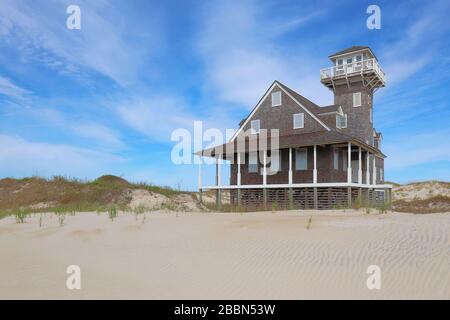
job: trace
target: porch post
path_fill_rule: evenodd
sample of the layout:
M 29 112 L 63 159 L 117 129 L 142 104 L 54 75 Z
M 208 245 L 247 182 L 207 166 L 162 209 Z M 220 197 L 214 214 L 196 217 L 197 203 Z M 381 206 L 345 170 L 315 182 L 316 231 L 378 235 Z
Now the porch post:
M 241 154 L 239 153 L 237 153 L 237 185 L 240 186 L 241 186 Z
M 202 156 L 199 156 L 199 163 L 198 178 L 199 202 L 202 203 Z
M 267 150 L 264 150 L 263 161 L 263 193 L 264 209 L 267 209 L 267 191 L 266 187 L 267 181 L 267 171 L 266 164 Z
M 289 208 L 292 209 L 293 209 L 293 190 L 292 186 L 293 180 L 292 161 L 292 148 L 289 148 L 289 170 L 288 177 L 289 181 L 288 182 L 290 187 L 289 188 Z
M 347 182 L 350 183 L 352 182 L 352 175 L 351 158 L 351 142 L 348 142 L 348 154 L 347 158 L 348 162 L 347 175 Z
M 221 157 L 219 155 L 216 159 L 216 184 L 217 188 L 216 193 L 216 206 L 217 210 L 220 210 L 221 208 L 221 188 L 220 190 L 221 182 L 221 173 L 220 161 Z
M 373 158 L 373 185 L 376 185 L 377 183 L 376 165 L 376 158 L 374 153 Z
M 316 185 L 317 183 L 317 147 L 315 144 L 313 147 L 313 170 L 313 184 Z M 313 190 L 314 194 L 314 209 L 317 210 L 318 208 L 318 190 L 317 186 L 314 186 Z
M 358 199 L 360 205 L 362 202 L 362 187 L 361 189 L 362 181 L 362 149 L 360 146 L 358 149 L 358 184 L 360 185 L 358 189 Z
M 313 183 L 316 184 L 317 184 L 317 145 L 314 145 L 314 160 L 313 177 Z
M 370 185 L 370 153 L 371 152 L 367 151 L 366 156 L 366 184 L 369 185 Z
M 289 181 L 288 180 L 289 185 L 292 185 L 293 181 L 292 163 L 292 148 L 289 148 L 289 173 L 288 177 Z
M 241 188 L 240 190 L 241 182 L 241 154 L 239 151 L 237 154 L 237 180 L 238 190 L 237 188 L 238 205 L 240 208 L 241 202 Z
M 348 160 L 347 179 L 348 184 L 347 191 L 348 200 L 347 198 L 348 203 L 348 207 L 350 208 L 352 204 L 352 200 L 351 189 L 350 183 L 352 182 L 352 176 L 351 157 L 351 142 L 348 142 L 348 157 L 347 155 Z
M 362 184 L 362 151 L 361 147 L 359 147 L 358 152 L 359 159 L 358 176 L 358 183 L 361 184 Z

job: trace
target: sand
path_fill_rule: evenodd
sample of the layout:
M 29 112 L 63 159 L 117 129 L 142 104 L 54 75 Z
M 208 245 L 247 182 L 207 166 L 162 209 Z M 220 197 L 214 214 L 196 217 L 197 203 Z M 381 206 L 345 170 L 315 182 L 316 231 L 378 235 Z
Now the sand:
M 82 213 L 66 217 L 64 226 L 60 227 L 57 217 L 49 214 L 43 218 L 43 226 L 39 227 L 39 215 L 28 219 L 25 224 L 17 224 L 11 216 L 0 221 L 0 298 L 64 299 L 115 298 L 161 299 L 268 299 L 349 298 L 372 299 L 408 298 L 419 299 L 450 299 L 450 213 L 421 215 L 391 213 L 380 215 L 348 211 L 321 211 L 232 214 L 192 213 L 150 213 L 136 217 L 131 214 L 121 214 L 112 222 L 106 214 Z M 81 269 L 81 290 L 66 290 L 66 268 L 70 265 L 79 265 Z M 381 290 L 369 290 L 365 284 L 368 276 L 366 272 L 368 265 L 378 265 L 381 269 Z M 305 227 L 313 215 L 309 230 Z

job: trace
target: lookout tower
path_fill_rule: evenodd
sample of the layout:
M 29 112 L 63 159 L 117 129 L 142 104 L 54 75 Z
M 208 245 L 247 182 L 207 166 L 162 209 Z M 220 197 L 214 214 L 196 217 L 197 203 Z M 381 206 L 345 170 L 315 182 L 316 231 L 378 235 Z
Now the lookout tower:
M 328 56 L 334 65 L 332 67 L 321 69 L 320 75 L 322 84 L 323 84 L 334 92 L 334 104 L 342 107 L 344 113 L 346 118 L 345 125 L 341 130 L 342 132 L 356 137 L 367 144 L 374 145 L 374 140 L 376 133 L 373 127 L 373 95 L 377 89 L 385 86 L 386 82 L 386 78 L 385 74 L 381 68 L 375 55 L 369 47 L 365 46 L 354 46 Z
M 370 48 L 366 46 L 353 46 L 353 47 L 346 49 L 331 55 L 329 57 L 333 63 L 333 67 L 325 68 L 321 70 L 321 81 L 325 86 L 336 91 L 336 88 L 342 85 L 347 85 L 348 88 L 353 84 L 358 82 L 371 91 L 385 86 L 386 82 L 385 74 L 379 65 L 376 57 Z

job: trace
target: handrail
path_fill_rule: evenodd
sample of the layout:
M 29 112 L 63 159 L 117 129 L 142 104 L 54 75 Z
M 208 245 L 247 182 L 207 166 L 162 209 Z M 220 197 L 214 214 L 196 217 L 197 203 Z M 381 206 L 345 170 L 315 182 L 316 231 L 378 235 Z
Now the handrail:
M 368 59 L 360 61 L 327 68 L 320 69 L 321 79 L 326 79 L 330 78 L 356 74 L 371 70 L 375 71 L 384 83 L 386 81 L 386 77 L 384 72 L 379 65 L 375 58 L 371 58 L 373 59 Z

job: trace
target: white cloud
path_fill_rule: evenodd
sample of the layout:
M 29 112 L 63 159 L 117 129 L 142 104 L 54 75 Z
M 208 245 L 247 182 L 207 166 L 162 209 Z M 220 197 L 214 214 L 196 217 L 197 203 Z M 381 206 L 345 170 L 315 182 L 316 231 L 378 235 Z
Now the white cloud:
M 103 143 L 108 146 L 116 148 L 123 148 L 124 144 L 115 132 L 114 132 L 109 128 L 101 124 L 93 122 L 84 122 L 86 123 L 81 123 L 70 125 L 69 127 L 73 132 L 79 136 L 87 138 L 94 139 Z
M 255 1 L 234 2 L 228 1 L 208 5 L 201 16 L 201 30 L 198 37 L 198 49 L 206 67 L 206 86 L 212 87 L 221 100 L 238 104 L 251 109 L 274 80 L 278 80 L 291 86 L 318 103 L 329 102 L 331 95 L 327 97 L 327 91 L 320 83 L 318 79 L 319 67 L 314 70 L 313 57 L 306 59 L 304 52 L 296 51 L 296 57 L 283 53 L 281 49 L 276 43 L 276 37 L 283 33 L 299 27 L 324 13 L 321 12 L 306 13 L 304 17 L 297 17 L 287 22 L 279 22 L 273 19 L 269 11 L 274 10 Z M 314 84 L 309 80 L 314 76 Z
M 103 147 L 116 150 L 119 149 L 123 149 L 125 145 L 118 133 L 107 126 L 94 120 L 87 120 L 81 119 L 77 116 L 73 116 L 69 119 L 65 114 L 57 110 L 48 108 L 40 108 L 33 110 L 27 110 L 27 114 L 30 114 L 48 124 L 61 130 L 68 131 L 76 135 L 76 136 L 89 139 L 91 144 L 98 143 Z
M 57 175 L 65 175 L 83 177 L 94 177 L 105 172 L 113 166 L 124 162 L 124 158 L 111 154 L 89 149 L 76 147 L 64 144 L 54 144 L 28 141 L 21 138 L 7 135 L 0 135 L 0 168 L 0 176 L 23 176 L 40 175 L 44 176 Z
M 129 126 L 135 130 L 155 140 L 164 141 L 170 140 L 171 133 L 174 129 L 181 128 L 188 128 L 192 126 L 194 119 L 191 114 L 186 111 L 184 103 L 176 98 L 168 96 L 152 96 L 148 97 L 135 97 L 123 100 L 116 105 L 114 109 L 122 120 Z
M 8 79 L 0 75 L 0 94 L 7 96 L 14 99 L 23 100 L 29 97 L 31 93 L 31 92 L 14 84 Z
M 450 162 L 450 141 L 441 138 L 450 136 L 449 130 L 444 130 L 405 136 L 391 140 L 383 146 L 383 152 L 389 156 L 386 159 L 386 170 L 403 170 L 416 165 L 427 164 L 437 161 L 446 161 Z
M 159 46 L 153 45 L 161 33 L 153 24 L 151 19 L 146 20 L 148 29 L 141 28 L 132 21 L 125 22 L 118 6 L 112 5 L 107 1 L 76 1 L 81 9 L 81 30 L 68 30 L 64 22 L 67 18 L 66 9 L 71 2 L 63 0 L 42 2 L 15 0 L 2 0 L 0 7 L 1 26 L 2 38 L 20 48 L 24 61 L 35 59 L 51 68 L 68 73 L 79 72 L 82 67 L 92 70 L 112 79 L 122 85 L 127 85 L 136 80 L 143 64 L 151 53 L 146 48 L 155 49 Z M 146 46 L 141 45 L 146 42 Z

